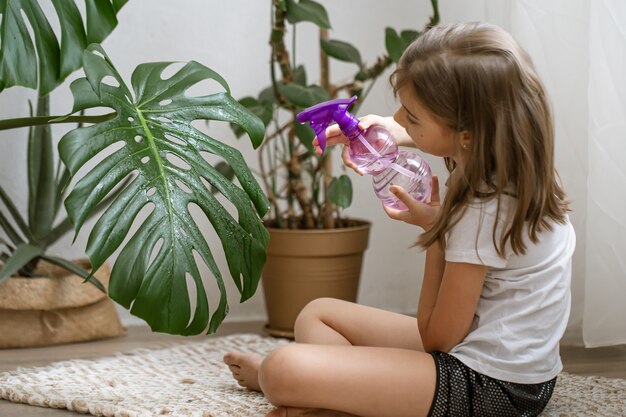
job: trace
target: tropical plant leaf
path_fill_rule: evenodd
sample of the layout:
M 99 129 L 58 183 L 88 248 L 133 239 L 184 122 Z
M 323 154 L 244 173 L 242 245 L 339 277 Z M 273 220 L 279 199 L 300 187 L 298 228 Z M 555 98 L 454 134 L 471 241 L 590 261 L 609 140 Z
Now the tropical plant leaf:
M 26 223 L 20 212 L 14 204 L 2 186 L 0 184 L 0 199 L 3 203 L 22 233 L 27 239 L 32 239 L 32 235 L 27 224 Z M 0 227 L 3 227 L 3 220 L 0 221 Z M 8 222 L 8 218 L 4 220 Z M 18 232 L 14 231 L 16 234 Z
M 0 228 L 3 230 L 14 245 L 18 245 L 24 243 L 23 239 L 18 233 L 6 217 L 0 209 Z
M 156 331 L 178 334 L 196 334 L 203 331 L 209 322 L 209 333 L 215 331 L 227 313 L 226 293 L 221 273 L 199 228 L 189 211 L 189 205 L 197 205 L 209 219 L 221 241 L 231 275 L 244 301 L 255 293 L 264 263 L 269 236 L 260 219 L 268 210 L 269 204 L 239 151 L 208 136 L 190 125 L 196 119 L 217 120 L 240 124 L 247 132 L 256 148 L 264 136 L 264 123 L 231 97 L 226 82 L 215 72 L 192 60 L 170 78 L 163 80 L 160 74 L 172 63 L 164 62 L 140 64 L 132 75 L 133 94 L 99 45 L 91 45 L 84 55 L 83 62 L 86 78 L 77 80 L 71 86 L 75 99 L 74 112 L 92 106 L 111 107 L 118 113 L 113 119 L 69 132 L 60 141 L 59 148 L 61 157 L 73 176 L 88 161 L 113 144 L 120 142 L 124 145 L 106 157 L 78 182 L 65 201 L 66 209 L 78 232 L 91 211 L 123 179 L 133 172 L 138 175 L 122 191 L 100 218 L 90 233 L 86 250 L 95 271 L 120 246 L 140 210 L 147 205 L 151 211 L 119 253 L 111 274 L 108 292 L 112 298 L 146 321 Z M 214 276 L 220 291 L 220 301 L 210 317 L 207 296 L 193 254 L 198 254 Z M 184 91 L 204 79 L 216 80 L 227 91 L 200 97 L 187 97 Z M 201 151 L 218 155 L 234 169 L 241 188 L 223 176 L 201 156 Z M 238 221 L 223 207 L 202 180 L 213 186 L 233 204 L 238 216 Z M 195 285 L 197 298 L 192 320 L 186 277 L 188 273 Z M 104 77 L 113 77 L 119 85 L 114 86 L 103 83 Z
M 28 206 L 29 224 L 33 237 L 38 240 L 49 233 L 55 218 L 56 187 L 54 173 L 54 157 L 51 130 L 51 126 L 46 124 L 32 127 L 29 130 L 28 146 L 27 150 L 28 184 L 29 195 Z M 49 96 L 39 98 L 37 105 L 37 116 L 49 116 Z
M 401 38 L 404 44 L 404 50 L 416 39 L 420 36 L 420 32 L 419 31 L 411 30 L 402 30 L 400 34 L 400 38 Z
M 106 293 L 106 290 L 103 284 L 94 276 L 88 271 L 76 264 L 65 259 L 53 256 L 42 254 L 40 257 L 48 262 L 59 266 L 81 277 L 85 278 L 85 281 L 90 283 L 103 292 Z
M 328 197 L 329 201 L 338 206 L 344 208 L 349 207 L 352 201 L 353 192 L 351 180 L 347 175 L 344 174 L 339 177 L 333 177 L 329 186 L 328 193 Z
M 239 103 L 251 112 L 261 119 L 266 128 L 269 124 L 273 115 L 273 104 L 266 101 L 259 101 L 253 97 L 245 97 L 241 99 L 240 98 Z M 236 124 L 231 124 L 231 127 L 237 138 L 238 138 L 245 134 L 245 130 Z
M 261 102 L 266 102 L 272 104 L 278 104 L 279 102 L 275 94 L 274 89 L 271 85 L 262 90 L 259 94 L 259 96 L 258 100 Z
M 294 0 L 287 0 L 286 3 L 287 9 L 286 16 L 289 23 L 293 24 L 306 21 L 311 22 L 322 28 L 330 29 L 331 28 L 327 12 L 325 8 L 321 4 L 311 0 L 301 0 L 297 2 Z
M 47 247 L 53 244 L 73 229 L 73 225 L 69 217 L 66 217 L 53 228 L 49 232 L 44 238 L 40 240 L 40 246 Z M 86 220 L 89 220 L 104 211 L 127 185 L 133 178 L 128 177 L 120 183 L 117 189 L 112 192 L 96 206 L 96 207 L 89 215 Z
M 328 40 L 320 39 L 320 45 L 324 52 L 329 56 L 342 61 L 354 63 L 361 67 L 362 63 L 360 52 L 351 44 L 343 41 L 335 40 Z
M 307 84 L 306 68 L 302 65 L 298 65 L 294 71 L 293 69 L 293 82 L 302 86 L 306 86 Z
M 397 63 L 406 49 L 420 34 L 418 31 L 412 30 L 403 30 L 399 35 L 393 28 L 387 27 L 385 31 L 385 43 L 388 55 L 392 61 Z
M 330 96 L 327 90 L 318 85 L 313 85 L 306 87 L 296 84 L 288 84 L 279 86 L 280 91 L 287 99 L 291 103 L 302 108 L 306 108 L 318 103 L 325 101 L 330 100 Z
M 127 0 L 85 0 L 86 20 L 85 24 L 76 5 L 73 0 L 52 0 L 61 29 L 61 40 L 60 44 L 37 0 L 0 0 L 0 12 L 2 19 L 0 26 L 0 90 L 18 85 L 39 90 L 41 96 L 45 96 L 82 64 L 82 53 L 89 43 L 103 41 L 117 24 L 116 14 Z M 33 38 L 29 32 L 24 15 L 33 31 Z
M 391 60 L 396 63 L 398 62 L 405 48 L 404 43 L 400 36 L 393 28 L 387 27 L 385 30 L 385 44 L 387 52 Z
M 229 164 L 224 161 L 220 161 L 215 165 L 215 169 L 222 175 L 227 179 L 231 182 L 235 176 L 235 172 Z M 210 188 L 211 192 L 214 194 L 218 193 L 220 191 L 218 189 L 211 185 Z
M 28 263 L 35 258 L 42 255 L 43 250 L 39 247 L 24 243 L 17 246 L 14 251 L 10 256 L 0 272 L 0 283 L 18 271 Z
M 298 137 L 300 141 L 309 151 L 314 153 L 314 149 L 312 141 L 315 136 L 313 129 L 294 120 L 294 127 L 296 136 Z

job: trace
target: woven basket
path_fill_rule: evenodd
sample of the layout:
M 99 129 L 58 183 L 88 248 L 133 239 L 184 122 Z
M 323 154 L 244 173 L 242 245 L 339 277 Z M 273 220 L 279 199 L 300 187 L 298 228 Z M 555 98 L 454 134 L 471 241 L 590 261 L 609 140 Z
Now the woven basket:
M 125 332 L 113 303 L 106 295 L 90 284 L 84 283 L 82 278 L 54 265 L 41 261 L 36 273 L 45 277 L 35 278 L 11 277 L 0 284 L 0 348 L 15 348 L 51 345 L 122 336 Z M 107 288 L 110 270 L 106 263 L 94 274 Z M 74 262 L 85 268 L 91 267 L 87 259 Z

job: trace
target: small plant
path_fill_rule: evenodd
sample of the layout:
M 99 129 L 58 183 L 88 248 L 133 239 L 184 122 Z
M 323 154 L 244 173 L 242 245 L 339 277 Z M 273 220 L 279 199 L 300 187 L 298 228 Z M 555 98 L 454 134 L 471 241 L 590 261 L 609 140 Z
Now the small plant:
M 273 227 L 296 229 L 336 228 L 350 225 L 350 220 L 342 218 L 340 209 L 348 207 L 352 199 L 352 186 L 348 175 L 333 176 L 331 169 L 332 149 L 328 149 L 322 158 L 316 155 L 311 145 L 313 130 L 296 122 L 296 116 L 303 108 L 344 95 L 348 96 L 359 95 L 359 105 L 365 100 L 374 83 L 389 66 L 398 61 L 404 50 L 421 33 L 415 30 L 404 30 L 399 33 L 390 27 L 385 30 L 386 53 L 371 65 L 363 64 L 360 52 L 350 43 L 328 38 L 330 23 L 327 12 L 322 5 L 312 0 L 272 0 L 273 14 L 270 42 L 272 50 L 271 75 L 271 85 L 261 91 L 258 97 L 245 97 L 239 101 L 263 120 L 267 131 L 266 139 L 258 150 L 260 177 L 271 205 L 271 211 L 266 223 Z M 295 33 L 295 26 L 302 22 L 310 22 L 318 26 L 321 51 L 319 64 L 321 77 L 318 83 L 309 83 L 306 69 L 291 59 L 294 55 L 295 36 L 290 50 L 285 43 L 286 33 L 290 30 Z M 329 69 L 329 58 L 352 63 L 356 68 L 354 76 L 349 81 L 332 82 Z M 438 0 L 431 0 L 434 13 L 425 28 L 439 23 Z
M 105 289 L 98 280 L 82 267 L 65 259 L 48 254 L 48 248 L 73 229 L 68 217 L 56 223 L 70 179 L 69 172 L 62 165 L 60 159 L 55 163 L 50 126 L 43 125 L 30 128 L 28 138 L 27 167 L 28 215 L 26 219 L 16 207 L 12 199 L 0 184 L 0 200 L 7 212 L 6 216 L 0 210 L 0 228 L 8 238 L 8 242 L 0 238 L 0 245 L 4 246 L 0 251 L 0 259 L 5 265 L 0 271 L 0 283 L 15 273 L 21 277 L 32 277 L 37 276 L 35 271 L 40 260 L 45 260 L 87 279 L 104 293 Z M 49 95 L 38 100 L 37 117 L 49 116 Z M 92 215 L 98 214 L 116 195 L 116 192 L 98 206 Z

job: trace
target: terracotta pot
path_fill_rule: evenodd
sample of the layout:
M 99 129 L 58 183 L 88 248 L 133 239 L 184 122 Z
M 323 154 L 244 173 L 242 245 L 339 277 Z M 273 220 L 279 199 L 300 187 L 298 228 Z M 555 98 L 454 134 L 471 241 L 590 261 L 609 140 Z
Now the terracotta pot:
M 10 348 L 43 346 L 121 336 L 125 334 L 125 330 L 121 323 L 113 302 L 103 293 L 90 284 L 84 283 L 82 278 L 54 265 L 41 261 L 36 272 L 47 277 L 35 278 L 11 277 L 0 284 L 0 348 Z M 107 288 L 110 270 L 106 263 L 94 274 Z M 84 259 L 75 262 L 86 269 L 90 267 L 88 260 Z
M 269 228 L 270 238 L 262 280 L 269 322 L 265 327 L 266 332 L 275 336 L 293 338 L 293 327 L 298 314 L 307 303 L 317 298 L 330 297 L 356 302 L 362 264 L 363 254 L 368 244 L 369 234 L 371 223 L 364 221 L 356 221 L 357 226 L 337 229 L 311 230 L 293 230 Z

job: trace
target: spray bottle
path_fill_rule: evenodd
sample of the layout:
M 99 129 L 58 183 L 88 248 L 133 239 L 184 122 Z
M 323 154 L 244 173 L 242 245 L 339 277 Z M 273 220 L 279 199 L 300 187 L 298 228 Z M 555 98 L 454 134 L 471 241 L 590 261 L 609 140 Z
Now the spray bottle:
M 359 127 L 359 120 L 352 114 L 348 112 L 348 108 L 356 101 L 357 95 L 349 99 L 337 99 L 323 102 L 308 108 L 297 115 L 298 122 L 302 123 L 309 122 L 310 127 L 315 131 L 323 154 L 326 144 L 325 130 L 333 121 L 337 123 L 342 132 L 349 140 L 349 157 L 362 172 L 372 175 L 372 182 L 375 194 L 386 206 L 400 210 L 407 210 L 406 206 L 388 189 L 392 185 L 398 185 L 402 187 L 415 199 L 422 202 L 426 202 L 430 196 L 432 184 L 432 176 L 430 167 L 420 156 L 412 152 L 398 149 L 397 143 L 388 130 L 378 125 L 374 125 L 365 130 Z

